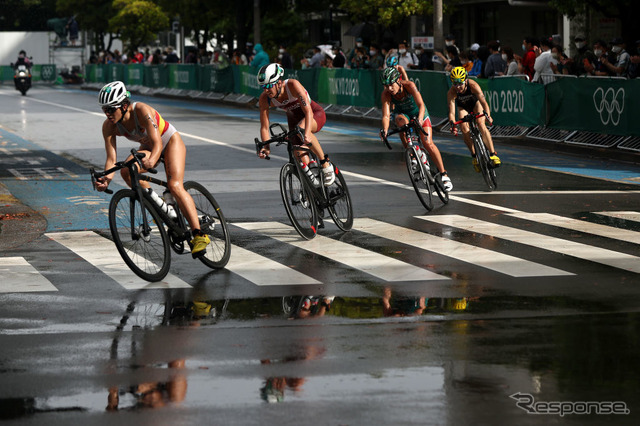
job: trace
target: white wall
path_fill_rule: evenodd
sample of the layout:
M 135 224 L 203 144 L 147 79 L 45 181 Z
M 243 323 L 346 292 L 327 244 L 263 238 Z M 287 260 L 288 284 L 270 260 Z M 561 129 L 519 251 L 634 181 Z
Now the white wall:
M 42 31 L 40 32 L 0 32 L 0 65 L 8 65 L 16 60 L 20 50 L 25 50 L 28 56 L 33 58 L 33 62 L 37 64 L 45 64 L 49 63 L 49 38 L 54 36 L 54 32 L 48 32 Z

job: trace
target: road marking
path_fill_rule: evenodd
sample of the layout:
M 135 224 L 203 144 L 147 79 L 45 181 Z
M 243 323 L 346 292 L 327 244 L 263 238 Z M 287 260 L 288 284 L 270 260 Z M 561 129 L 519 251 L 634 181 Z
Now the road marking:
M 449 280 L 449 278 L 430 271 L 369 250 L 319 235 L 309 241 L 302 239 L 291 226 L 276 222 L 249 222 L 233 224 L 245 229 L 258 232 L 269 237 L 285 243 L 317 254 L 389 282 L 404 281 Z
M 531 213 L 522 212 L 518 213 L 511 213 L 507 215 L 544 224 L 545 224 L 600 236 L 636 244 L 640 244 L 640 233 L 633 231 L 585 221 L 555 215 L 547 213 Z
M 31 265 L 23 257 L 0 257 L 0 275 L 2 278 L 0 281 L 0 293 L 29 292 L 58 291 L 56 287 L 54 286 Z
M 515 277 L 559 276 L 574 275 L 574 274 L 544 265 L 486 249 L 436 236 L 372 219 L 354 219 L 354 229 L 376 235 L 390 240 L 449 257 L 478 266 Z
M 291 285 L 316 285 L 322 283 L 304 274 L 270 259 L 240 247 L 232 245 L 231 257 L 225 269 L 243 277 L 258 286 Z M 233 225 L 239 225 L 237 222 Z
M 640 212 L 632 211 L 614 211 L 608 212 L 602 211 L 600 212 L 592 212 L 595 214 L 621 219 L 627 220 L 629 221 L 640 222 Z
M 91 231 L 75 231 L 73 232 L 45 233 L 46 236 L 66 247 L 74 252 L 100 270 L 127 290 L 154 289 L 179 288 L 192 288 L 189 284 L 171 274 L 167 275 L 163 281 L 151 283 L 136 276 L 123 261 L 113 242 Z
M 549 236 L 483 221 L 459 215 L 439 215 L 437 216 L 419 216 L 420 219 L 458 228 L 503 239 L 586 260 L 625 270 L 636 273 L 640 273 L 640 258 L 638 257 L 610 250 Z

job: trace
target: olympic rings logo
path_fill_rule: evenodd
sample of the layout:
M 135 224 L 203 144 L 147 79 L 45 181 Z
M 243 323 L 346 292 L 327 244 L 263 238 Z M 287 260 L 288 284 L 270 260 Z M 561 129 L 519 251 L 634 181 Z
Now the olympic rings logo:
M 617 91 L 613 88 L 609 88 L 605 91 L 601 86 L 594 92 L 593 97 L 595 108 L 599 115 L 603 125 L 607 125 L 610 123 L 616 126 L 618 125 L 624 108 L 624 102 L 625 92 L 623 88 L 619 88 Z
M 54 72 L 54 67 L 52 66 L 43 65 L 41 68 L 41 75 L 43 80 L 51 80 L 53 76 Z

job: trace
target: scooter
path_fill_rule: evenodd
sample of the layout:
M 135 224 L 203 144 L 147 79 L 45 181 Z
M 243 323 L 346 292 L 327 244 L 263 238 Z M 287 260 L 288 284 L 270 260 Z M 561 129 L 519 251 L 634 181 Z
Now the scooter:
M 23 96 L 27 94 L 26 93 L 31 86 L 32 77 L 29 69 L 26 65 L 20 64 L 15 67 L 14 74 L 14 82 L 16 90 L 19 90 Z

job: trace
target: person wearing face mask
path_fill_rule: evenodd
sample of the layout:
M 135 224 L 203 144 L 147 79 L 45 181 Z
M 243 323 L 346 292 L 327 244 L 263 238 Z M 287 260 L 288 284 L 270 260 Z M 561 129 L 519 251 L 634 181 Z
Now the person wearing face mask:
M 346 57 L 339 46 L 335 45 L 332 50 L 332 52 L 334 56 L 332 63 L 333 68 L 344 68 L 346 63 Z
M 556 44 L 552 46 L 551 53 L 552 57 L 558 63 L 550 62 L 550 68 L 554 74 L 558 74 L 569 75 L 569 70 L 567 65 L 568 58 L 564 54 L 560 45 Z
M 535 50 L 538 46 L 538 41 L 534 37 L 528 36 L 523 40 L 522 49 L 524 52 L 522 59 L 522 73 L 527 75 L 529 77 L 529 81 L 532 81 L 535 73 L 535 61 L 537 56 Z
M 608 61 L 615 61 L 615 56 L 612 56 L 608 50 L 608 44 L 603 40 L 598 40 L 594 42 L 593 48 L 594 48 L 593 52 L 597 59 L 597 61 L 595 62 L 592 70 L 587 69 L 591 75 L 600 76 L 614 76 L 616 75 L 612 72 L 604 65 L 603 60 L 604 59 Z
M 552 44 L 551 40 L 545 38 L 540 40 L 540 49 L 541 53 L 539 55 L 536 59 L 534 65 L 535 74 L 534 75 L 533 82 L 543 83 L 546 81 L 543 81 L 541 75 L 546 74 L 554 74 L 550 65 L 554 60 L 556 64 L 558 62 L 553 59 L 551 52 Z
M 597 59 L 593 52 L 589 48 L 584 35 L 579 34 L 574 37 L 574 45 L 577 50 L 576 54 L 572 57 L 568 63 L 572 74 L 579 76 L 590 74 L 585 67 L 593 66 Z
M 426 52 L 422 46 L 419 44 L 415 46 L 415 53 L 418 59 L 418 70 L 433 70 L 434 68 L 432 57 L 432 53 Z
M 449 35 L 445 36 L 445 47 L 453 46 L 456 50 L 456 54 L 459 55 L 460 51 L 455 42 L 456 42 L 456 38 L 454 34 L 447 34 Z
M 377 44 L 372 44 L 369 49 L 369 58 L 366 63 L 366 67 L 370 69 L 375 69 L 379 70 L 383 68 L 384 64 L 384 57 L 381 55 L 379 47 Z
M 360 36 L 356 39 L 356 43 L 354 47 L 347 52 L 346 58 L 348 63 L 352 63 L 351 62 L 356 54 L 356 49 L 360 48 L 361 49 L 365 49 L 365 53 L 368 49 L 364 46 L 363 41 L 363 40 Z
M 279 46 L 278 57 L 278 63 L 285 69 L 292 69 L 293 67 L 293 61 L 291 55 L 287 52 L 286 47 L 283 43 Z
M 602 63 L 609 71 L 613 73 L 617 76 L 622 76 L 626 77 L 627 69 L 629 65 L 630 61 L 630 56 L 628 52 L 624 49 L 625 45 L 623 40 L 620 38 L 614 38 L 611 42 L 611 50 L 612 54 L 616 55 L 616 59 L 615 63 L 614 63 L 606 58 L 601 58 Z
M 398 57 L 399 65 L 406 69 L 417 69 L 419 61 L 417 57 L 414 53 L 407 50 L 407 41 L 403 41 L 398 44 Z
M 501 49 L 502 51 L 501 55 L 503 60 L 506 62 L 507 66 L 505 73 L 508 76 L 515 75 L 519 73 L 519 62 L 514 54 L 513 50 L 510 46 L 506 46 Z

